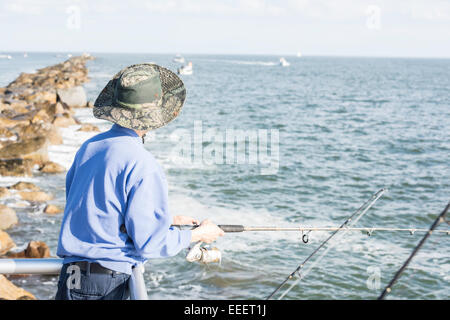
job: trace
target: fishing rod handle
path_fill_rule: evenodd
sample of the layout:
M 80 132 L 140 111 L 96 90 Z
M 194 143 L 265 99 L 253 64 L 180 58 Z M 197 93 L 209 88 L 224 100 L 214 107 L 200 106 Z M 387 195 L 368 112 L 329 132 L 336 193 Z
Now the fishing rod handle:
M 217 226 L 223 230 L 223 231 L 228 233 L 233 232 L 243 232 L 245 231 L 245 227 L 242 225 L 219 225 Z
M 223 230 L 223 231 L 228 233 L 237 232 L 242 232 L 246 231 L 245 227 L 242 225 L 219 225 L 217 226 Z M 199 225 L 195 224 L 193 225 L 172 225 L 170 226 L 177 227 L 182 229 L 186 229 L 187 228 L 191 230 L 199 227 Z

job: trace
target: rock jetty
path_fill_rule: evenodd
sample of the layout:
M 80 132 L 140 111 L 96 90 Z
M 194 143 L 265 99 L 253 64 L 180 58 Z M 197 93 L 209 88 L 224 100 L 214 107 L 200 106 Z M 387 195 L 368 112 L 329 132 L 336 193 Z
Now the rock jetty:
M 64 143 L 59 128 L 77 124 L 81 124 L 79 131 L 99 131 L 97 127 L 87 124 L 82 124 L 74 117 L 74 108 L 87 107 L 92 107 L 92 103 L 88 102 L 82 84 L 89 81 L 86 61 L 93 59 L 90 55 L 85 54 L 81 56 L 71 58 L 61 63 L 40 69 L 33 73 L 22 73 L 12 82 L 5 87 L 0 89 L 0 176 L 31 176 L 35 174 L 49 174 L 64 173 L 66 169 L 59 164 L 50 160 L 47 150 L 48 145 L 56 145 Z M 0 246 L 0 258 L 39 258 L 50 257 L 50 251 L 47 245 L 41 241 L 30 241 L 25 249 L 19 252 L 15 251 L 16 244 L 6 231 L 12 228 L 20 228 L 20 220 L 13 209 L 4 204 L 4 199 L 19 199 L 26 204 L 44 204 L 43 214 L 54 215 L 62 212 L 62 209 L 46 202 L 53 199 L 53 195 L 49 193 L 30 182 L 21 181 L 12 185 L 0 187 Z M 16 286 L 3 275 L 0 275 L 0 300 L 35 299 L 32 294 Z
M 88 106 L 85 93 L 82 84 L 88 81 L 88 71 L 85 64 L 87 60 L 94 59 L 89 54 L 71 58 L 64 62 L 38 70 L 34 73 L 22 73 L 12 82 L 4 88 L 0 88 L 0 176 L 32 176 L 35 169 L 48 173 L 58 173 L 62 171 L 60 167 L 53 164 L 48 165 L 49 160 L 47 150 L 48 145 L 63 143 L 59 130 L 60 127 L 65 127 L 80 123 L 74 116 L 73 108 Z

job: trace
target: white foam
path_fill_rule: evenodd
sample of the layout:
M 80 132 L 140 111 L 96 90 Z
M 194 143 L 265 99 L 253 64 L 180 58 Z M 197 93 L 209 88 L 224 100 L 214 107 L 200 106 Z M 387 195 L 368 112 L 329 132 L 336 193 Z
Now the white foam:
M 253 65 L 270 66 L 274 66 L 279 64 L 279 62 L 263 61 L 258 61 L 238 60 L 218 59 L 204 59 L 204 61 L 218 62 L 244 65 Z
M 73 125 L 66 128 L 61 128 L 59 129 L 63 139 L 63 145 L 52 145 L 48 147 L 48 151 L 49 159 L 61 165 L 67 169 L 69 169 L 73 161 L 75 155 L 82 143 L 97 134 L 95 131 L 91 132 L 77 131 L 82 125 Z M 110 126 L 109 122 L 92 117 L 92 109 L 85 108 L 81 109 L 76 109 L 75 116 L 78 119 L 83 123 L 92 124 L 97 125 L 102 132 Z
M 224 62 L 236 64 L 247 65 L 252 65 L 269 66 L 274 66 L 278 64 L 279 63 L 273 62 L 255 61 L 249 61 L 231 60 L 223 60 Z

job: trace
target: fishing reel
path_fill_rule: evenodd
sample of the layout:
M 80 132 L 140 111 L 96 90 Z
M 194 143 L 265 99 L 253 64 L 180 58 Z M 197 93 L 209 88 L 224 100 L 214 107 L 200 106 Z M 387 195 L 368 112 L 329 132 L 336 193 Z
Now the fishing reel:
M 202 246 L 203 242 L 197 242 L 192 248 L 188 248 L 188 252 L 185 259 L 189 262 L 198 262 L 203 264 L 216 263 L 221 263 L 221 253 L 219 249 L 215 247 L 210 248 L 209 245 Z

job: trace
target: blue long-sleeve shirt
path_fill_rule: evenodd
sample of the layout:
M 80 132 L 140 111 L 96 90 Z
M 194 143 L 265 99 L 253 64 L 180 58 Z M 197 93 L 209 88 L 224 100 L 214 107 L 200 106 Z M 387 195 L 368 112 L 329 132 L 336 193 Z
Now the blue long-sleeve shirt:
M 170 227 L 173 219 L 168 208 L 168 195 L 166 179 L 161 168 L 154 158 L 143 146 L 141 138 L 132 130 L 115 124 L 109 131 L 97 135 L 85 142 L 80 148 L 66 177 L 66 204 L 60 232 L 57 255 L 64 258 L 64 263 L 79 261 L 97 262 L 106 268 L 130 274 L 132 266 L 151 258 L 160 258 L 173 256 L 190 244 L 191 231 Z M 121 225 L 125 225 L 126 233 L 121 230 Z

